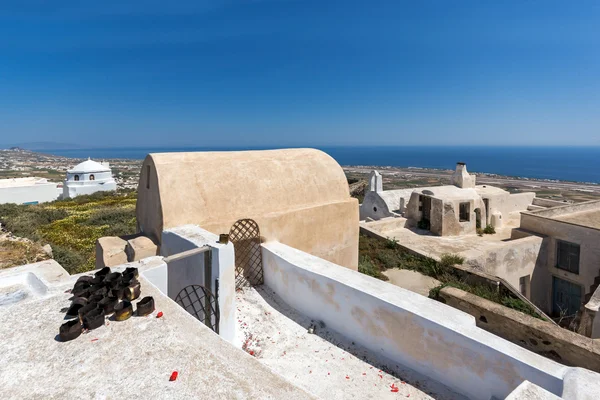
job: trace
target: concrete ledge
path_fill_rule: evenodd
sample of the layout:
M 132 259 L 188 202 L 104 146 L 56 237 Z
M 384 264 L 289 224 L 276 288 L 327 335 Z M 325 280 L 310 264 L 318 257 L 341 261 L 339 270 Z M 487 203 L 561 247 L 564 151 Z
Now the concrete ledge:
M 144 236 L 139 236 L 128 240 L 127 241 L 126 249 L 125 249 L 127 256 L 129 262 L 133 261 L 137 261 L 149 257 L 156 256 L 158 253 L 158 248 L 156 244 L 149 238 Z
M 540 206 L 548 208 L 549 207 L 554 207 L 567 205 L 571 204 L 563 201 L 560 201 L 549 199 L 535 197 L 532 202 L 533 205 Z
M 477 326 L 529 350 L 559 362 L 566 365 L 580 367 L 600 372 L 600 343 L 591 339 L 559 327 L 554 324 L 538 319 L 487 300 L 453 287 L 446 287 L 441 290 L 439 295 L 448 305 L 468 313 L 476 318 Z
M 377 231 L 385 233 L 387 231 L 405 227 L 407 221 L 406 218 L 400 217 L 390 217 L 370 222 L 361 222 L 361 226 L 365 226 L 371 229 L 377 230 Z
M 505 400 L 557 400 L 561 398 L 532 383 L 528 381 L 525 381 L 517 387 Z
M 127 245 L 126 241 L 118 237 L 101 237 L 96 242 L 96 258 L 95 265 L 97 270 L 106 267 L 111 267 L 129 262 L 125 250 Z

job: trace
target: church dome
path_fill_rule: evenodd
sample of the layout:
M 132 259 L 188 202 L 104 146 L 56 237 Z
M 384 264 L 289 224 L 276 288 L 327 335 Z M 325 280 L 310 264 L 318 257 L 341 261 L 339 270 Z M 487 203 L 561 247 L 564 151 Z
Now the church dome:
M 77 165 L 71 169 L 66 172 L 70 173 L 83 173 L 106 172 L 110 172 L 110 168 L 95 161 L 89 159 Z

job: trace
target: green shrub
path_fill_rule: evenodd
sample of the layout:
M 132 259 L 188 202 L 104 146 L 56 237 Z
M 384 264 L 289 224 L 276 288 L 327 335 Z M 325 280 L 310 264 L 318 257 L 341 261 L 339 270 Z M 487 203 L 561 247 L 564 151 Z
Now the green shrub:
M 35 241 L 40 239 L 38 228 L 64 218 L 68 216 L 68 212 L 64 210 L 47 208 L 41 205 L 25 205 L 5 204 L 0 206 L 0 223 L 8 230 L 17 236 L 28 238 Z
M 461 265 L 465 262 L 465 258 L 461 256 L 456 254 L 445 253 L 441 255 L 440 260 L 440 264 L 443 268 L 447 268 L 452 267 L 456 265 Z
M 489 224 L 483 229 L 483 233 L 486 234 L 494 234 L 496 233 L 495 228 L 491 225 Z
M 428 297 L 432 299 L 439 299 L 439 294 L 442 289 L 447 285 L 445 284 L 441 284 L 431 289 L 430 289 Z
M 132 216 L 132 211 L 124 208 L 104 208 L 97 211 L 93 212 L 85 222 L 85 224 L 94 226 L 95 225 L 105 225 L 110 224 L 121 221 L 124 219 L 128 219 Z M 134 215 L 134 209 L 133 212 Z
M 439 262 L 429 258 L 412 254 L 399 246 L 394 249 L 389 248 L 388 241 L 367 236 L 361 234 L 359 241 L 359 252 L 360 256 L 359 271 L 363 273 L 384 280 L 388 279 L 380 271 L 394 267 L 416 271 L 422 274 L 433 277 L 440 281 L 442 284 L 430 290 L 429 297 L 438 299 L 440 290 L 446 286 L 451 286 L 480 297 L 539 318 L 538 314 L 526 303 L 509 293 L 503 293 L 496 288 L 489 285 L 467 283 L 460 272 L 453 266 L 464 264 L 465 258 L 456 254 L 443 254 Z
M 382 274 L 380 270 L 372 261 L 369 256 L 362 256 L 359 262 L 358 271 L 364 274 L 383 280 L 389 280 L 386 276 Z
M 104 236 L 123 236 L 132 234 L 136 233 L 137 228 L 136 227 L 136 220 L 135 215 L 127 220 L 119 221 L 115 222 L 108 226 L 108 227 L 104 232 Z
M 94 268 L 95 254 L 95 241 L 102 236 L 120 236 L 135 233 L 136 229 L 135 206 L 137 195 L 136 191 L 121 191 L 115 192 L 100 192 L 89 195 L 79 196 L 73 199 L 58 200 L 54 202 L 31 206 L 8 204 L 0 206 L 0 221 L 5 228 L 17 236 L 28 238 L 42 245 L 47 243 L 51 245 L 54 251 L 54 258 L 66 269 L 71 273 L 83 272 Z
M 399 245 L 397 239 L 393 238 L 387 238 L 385 244 L 386 247 L 390 249 L 395 249 L 399 248 Z
M 537 313 L 531 306 L 520 299 L 513 297 L 508 296 L 504 296 L 501 300 L 501 304 L 505 306 L 516 310 L 535 317 L 538 318 L 542 318 Z
M 74 274 L 87 271 L 94 268 L 94 264 L 90 265 L 89 259 L 88 259 L 80 252 L 75 251 L 60 245 L 52 245 L 53 254 L 53 258 L 66 270 L 71 274 Z
M 376 258 L 382 265 L 383 269 L 387 269 L 397 267 L 399 262 L 399 260 L 395 252 L 393 251 L 385 250 L 381 250 L 378 254 L 377 252 Z

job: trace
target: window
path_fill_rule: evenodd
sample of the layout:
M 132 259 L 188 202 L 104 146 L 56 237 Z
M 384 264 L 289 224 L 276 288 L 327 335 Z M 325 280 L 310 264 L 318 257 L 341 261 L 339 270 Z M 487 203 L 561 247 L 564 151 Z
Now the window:
M 462 222 L 470 221 L 470 203 L 460 203 L 459 206 L 459 221 Z
M 150 167 L 148 164 L 146 167 L 146 188 L 149 189 L 150 187 Z
M 79 181 L 79 175 L 74 175 L 74 181 Z
M 557 240 L 557 250 L 556 267 L 579 275 L 579 267 L 580 245 L 560 240 Z
M 94 181 L 95 180 L 95 176 L 92 174 L 90 174 L 89 179 L 89 180 Z

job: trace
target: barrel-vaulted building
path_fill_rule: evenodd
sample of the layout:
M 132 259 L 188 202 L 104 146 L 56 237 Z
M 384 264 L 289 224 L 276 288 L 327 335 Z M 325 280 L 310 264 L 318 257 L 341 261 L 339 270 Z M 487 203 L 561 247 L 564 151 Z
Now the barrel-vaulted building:
M 160 244 L 162 230 L 186 224 L 195 224 L 216 234 L 227 233 L 237 220 L 249 218 L 256 221 L 265 240 L 275 240 L 330 261 L 353 269 L 357 269 L 358 261 L 359 210 L 357 200 L 351 197 L 344 172 L 337 162 L 326 153 L 313 149 L 284 149 L 261 151 L 166 153 L 149 154 L 143 163 L 138 191 L 137 214 L 138 230 Z

